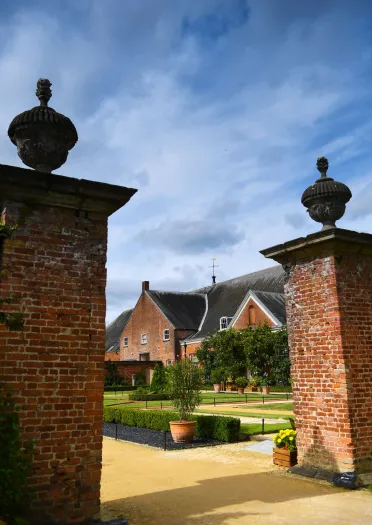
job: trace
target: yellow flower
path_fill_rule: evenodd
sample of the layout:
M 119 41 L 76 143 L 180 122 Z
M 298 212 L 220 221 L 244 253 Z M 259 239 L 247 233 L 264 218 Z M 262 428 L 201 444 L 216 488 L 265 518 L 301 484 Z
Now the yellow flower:
M 292 437 L 288 438 L 291 440 L 289 441 L 293 441 L 294 438 Z
M 277 442 L 280 443 L 283 441 L 279 438 Z

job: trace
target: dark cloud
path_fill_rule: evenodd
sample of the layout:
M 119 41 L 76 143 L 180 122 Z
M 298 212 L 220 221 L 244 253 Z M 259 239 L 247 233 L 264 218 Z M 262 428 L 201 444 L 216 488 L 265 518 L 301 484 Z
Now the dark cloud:
M 165 248 L 179 254 L 199 254 L 219 249 L 220 251 L 231 247 L 241 242 L 244 238 L 243 232 L 240 232 L 236 226 L 231 226 L 222 220 L 221 222 L 217 215 L 215 219 L 187 220 L 181 220 L 161 223 L 158 227 L 151 229 L 143 230 L 135 237 L 134 241 L 144 246 L 154 248 Z

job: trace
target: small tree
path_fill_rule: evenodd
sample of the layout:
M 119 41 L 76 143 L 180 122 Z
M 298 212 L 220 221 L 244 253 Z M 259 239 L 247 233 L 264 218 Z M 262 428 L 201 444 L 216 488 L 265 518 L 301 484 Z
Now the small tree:
M 201 371 L 188 360 L 183 360 L 174 364 L 168 368 L 168 390 L 172 401 L 175 408 L 178 412 L 180 421 L 189 421 L 195 409 L 201 402 L 201 396 L 200 392 L 202 384 L 202 378 Z
M 165 370 L 162 363 L 159 363 L 155 365 L 155 366 L 150 388 L 152 392 L 157 393 L 162 393 L 166 391 L 167 381 L 166 377 Z

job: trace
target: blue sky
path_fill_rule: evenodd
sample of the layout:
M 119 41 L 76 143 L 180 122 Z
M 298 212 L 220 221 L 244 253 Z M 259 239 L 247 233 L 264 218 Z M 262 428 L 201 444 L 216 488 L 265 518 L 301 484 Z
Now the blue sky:
M 153 289 L 188 290 L 211 283 L 210 258 L 217 257 L 219 281 L 272 265 L 259 254 L 259 250 L 318 230 L 320 226 L 310 220 L 300 201 L 303 190 L 317 177 L 316 158 L 324 154 L 330 161 L 329 175 L 349 185 L 354 195 L 339 226 L 371 233 L 372 171 L 372 5 L 370 1 L 224 0 L 32 0 L 3 0 L 0 4 L 0 129 L 4 130 L 0 144 L 1 163 L 22 165 L 6 134 L 9 123 L 16 114 L 37 104 L 34 94 L 37 79 L 44 76 L 52 81 L 53 96 L 50 105 L 70 117 L 78 128 L 79 140 L 65 165 L 56 173 L 139 188 L 133 200 L 110 219 L 108 261 L 108 322 L 137 301 L 142 280 L 149 280 Z

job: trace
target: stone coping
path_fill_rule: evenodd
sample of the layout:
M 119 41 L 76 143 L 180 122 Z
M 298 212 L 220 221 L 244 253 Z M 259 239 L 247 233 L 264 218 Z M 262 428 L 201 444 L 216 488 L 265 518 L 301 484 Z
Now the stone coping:
M 332 228 L 312 234 L 302 237 L 259 251 L 264 257 L 273 259 L 282 264 L 286 264 L 296 260 L 310 256 L 324 256 L 335 255 L 343 253 L 359 253 L 372 255 L 372 235 L 367 233 L 361 233 L 339 228 Z
M 40 172 L 35 170 L 0 164 L 0 191 L 1 201 L 20 202 L 32 205 L 54 206 L 99 213 L 109 216 L 126 204 L 137 191 L 136 189 L 87 180 Z

